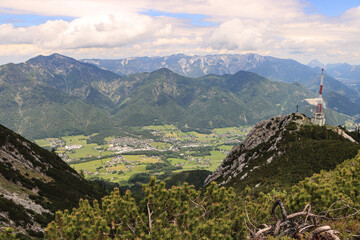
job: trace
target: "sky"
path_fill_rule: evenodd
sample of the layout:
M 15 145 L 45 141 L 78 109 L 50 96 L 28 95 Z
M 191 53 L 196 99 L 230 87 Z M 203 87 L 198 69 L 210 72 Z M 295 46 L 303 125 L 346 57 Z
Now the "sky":
M 49 55 L 55 52 L 78 59 L 89 58 L 115 59 L 142 56 L 164 56 L 180 53 L 191 55 L 226 54 L 241 54 L 252 53 L 269 56 L 294 59 L 305 64 L 316 58 L 324 64 L 345 62 L 355 65 L 360 65 L 360 0 L 170 0 L 15 0 L 0 0 L 0 64 L 22 62 L 38 55 Z

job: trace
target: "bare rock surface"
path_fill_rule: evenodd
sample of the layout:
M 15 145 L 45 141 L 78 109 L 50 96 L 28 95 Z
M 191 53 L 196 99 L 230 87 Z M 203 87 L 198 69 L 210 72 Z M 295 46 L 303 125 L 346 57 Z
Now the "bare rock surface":
M 280 156 L 283 152 L 279 152 L 277 146 L 280 142 L 285 129 L 291 122 L 295 122 L 297 126 L 300 126 L 303 122 L 305 118 L 302 114 L 296 113 L 295 114 L 282 116 L 276 116 L 268 120 L 264 120 L 256 124 L 252 130 L 248 134 L 244 142 L 232 149 L 219 167 L 215 171 L 215 172 L 208 176 L 205 181 L 205 185 L 213 181 L 221 180 L 219 185 L 223 185 L 229 182 L 233 177 L 240 176 L 241 180 L 247 177 L 249 173 L 244 173 L 244 168 L 247 167 L 250 162 L 258 157 L 263 152 L 257 152 L 251 153 L 251 151 L 263 143 L 268 143 L 268 147 L 265 151 L 274 151 L 274 155 L 272 157 L 268 158 L 266 164 L 270 164 L 275 156 Z M 253 170 L 260 166 L 256 166 Z

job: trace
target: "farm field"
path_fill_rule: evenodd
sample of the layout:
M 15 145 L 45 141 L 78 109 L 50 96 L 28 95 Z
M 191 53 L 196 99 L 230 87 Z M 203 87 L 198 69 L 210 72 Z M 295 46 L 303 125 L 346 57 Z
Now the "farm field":
M 200 133 L 196 131 L 184 132 L 172 125 L 154 125 L 141 128 L 150 133 L 147 138 L 141 135 L 137 136 L 130 134 L 127 136 L 107 136 L 103 138 L 103 144 L 99 144 L 91 141 L 96 134 L 88 136 L 81 135 L 56 138 L 39 139 L 34 141 L 40 146 L 52 148 L 72 167 L 88 179 L 102 179 L 123 185 L 127 185 L 130 178 L 135 175 L 141 173 L 147 173 L 151 175 L 160 175 L 165 173 L 178 172 L 199 169 L 214 171 L 220 164 L 222 160 L 231 149 L 242 141 L 251 128 L 250 126 L 240 127 L 217 128 L 212 130 L 207 133 Z

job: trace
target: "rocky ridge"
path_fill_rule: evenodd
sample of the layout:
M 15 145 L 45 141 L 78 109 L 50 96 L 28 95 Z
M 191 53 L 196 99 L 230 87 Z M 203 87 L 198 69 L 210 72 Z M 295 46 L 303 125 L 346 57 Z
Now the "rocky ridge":
M 287 125 L 295 118 L 299 118 L 303 119 L 305 117 L 298 113 L 294 115 L 278 116 L 274 117 L 269 120 L 264 120 L 256 124 L 253 129 L 248 135 L 246 139 L 243 143 L 239 145 L 234 147 L 213 174 L 209 175 L 205 181 L 205 185 L 222 177 L 223 181 L 219 185 L 223 185 L 227 183 L 233 178 L 243 173 L 242 178 L 246 178 L 247 174 L 243 172 L 244 168 L 254 159 L 258 157 L 259 153 L 255 152 L 253 155 L 249 156 L 247 152 L 255 148 L 261 144 L 265 142 L 269 142 L 269 147 L 266 151 L 278 150 L 276 145 L 282 140 L 282 134 Z M 272 161 L 273 157 L 268 159 L 267 163 L 270 163 Z M 276 152 L 277 157 L 282 154 L 282 152 Z M 235 157 L 238 160 L 234 161 Z
M 335 168 L 337 164 L 356 155 L 359 149 L 359 145 L 348 135 L 338 128 L 327 125 L 325 127 L 315 126 L 310 124 L 310 119 L 304 115 L 299 113 L 294 113 L 289 115 L 274 117 L 268 120 L 264 120 L 256 124 L 243 143 L 234 147 L 216 170 L 205 179 L 205 186 L 214 180 L 220 185 L 242 186 L 241 188 L 248 186 L 257 188 L 261 185 L 268 190 L 275 186 L 280 186 L 282 181 L 288 187 L 290 182 L 295 183 L 323 169 L 329 170 Z

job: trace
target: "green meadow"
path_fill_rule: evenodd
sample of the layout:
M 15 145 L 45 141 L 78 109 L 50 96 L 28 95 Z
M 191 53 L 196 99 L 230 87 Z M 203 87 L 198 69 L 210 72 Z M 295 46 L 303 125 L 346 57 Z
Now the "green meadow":
M 242 140 L 250 129 L 250 127 L 238 127 L 216 128 L 207 134 L 194 131 L 186 132 L 180 130 L 173 125 L 153 125 L 142 127 L 142 130 L 149 131 L 155 140 L 147 141 L 141 135 L 137 144 L 139 149 L 133 146 L 128 146 L 127 152 L 117 152 L 116 143 L 123 147 L 121 143 L 121 138 L 116 140 L 116 136 L 108 136 L 103 139 L 105 144 L 99 145 L 90 141 L 95 134 L 88 136 L 83 135 L 69 136 L 65 136 L 58 139 L 40 139 L 35 141 L 39 146 L 46 147 L 50 147 L 50 141 L 56 141 L 66 143 L 62 147 L 58 146 L 55 150 L 59 154 L 76 170 L 84 174 L 85 178 L 92 179 L 96 178 L 119 183 L 123 185 L 135 174 L 141 173 L 158 174 L 162 174 L 166 169 L 158 169 L 154 170 L 153 164 L 159 164 L 169 170 L 169 163 L 173 172 L 178 172 L 189 170 L 202 169 L 212 171 L 216 169 L 229 151 Z M 69 147 L 76 145 L 80 148 L 69 150 Z M 140 154 L 143 150 L 149 148 L 153 149 Z

